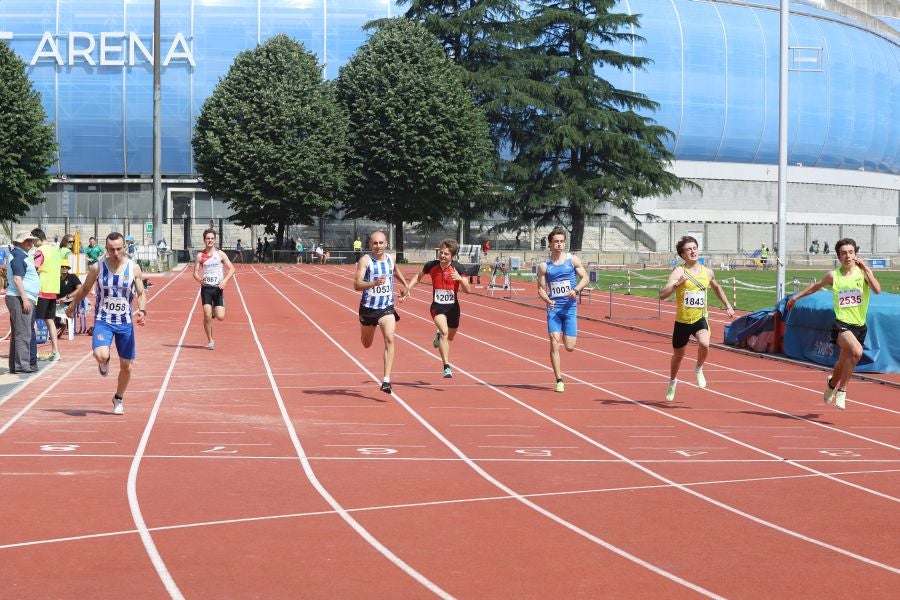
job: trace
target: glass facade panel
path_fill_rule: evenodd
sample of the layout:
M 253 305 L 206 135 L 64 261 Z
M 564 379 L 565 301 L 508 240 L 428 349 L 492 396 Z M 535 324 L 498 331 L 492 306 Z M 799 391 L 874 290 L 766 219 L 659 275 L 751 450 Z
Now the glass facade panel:
M 602 67 L 598 73 L 618 87 L 644 93 L 660 107 L 648 115 L 677 135 L 668 145 L 679 160 L 776 163 L 778 144 L 778 67 L 779 27 L 778 0 L 742 4 L 680 0 L 620 0 L 614 10 L 639 14 L 641 26 L 635 32 L 647 42 L 616 48 L 652 59 L 646 69 L 628 73 Z M 73 178 L 149 176 L 152 170 L 152 50 L 153 0 L 0 0 L 0 32 L 11 32 L 10 46 L 27 62 L 27 72 L 57 130 L 60 156 L 57 173 Z M 162 58 L 161 118 L 163 177 L 195 177 L 190 143 L 192 127 L 201 106 L 240 52 L 282 32 L 299 41 L 324 64 L 324 76 L 331 80 L 370 34 L 361 27 L 368 21 L 403 12 L 389 0 L 162 0 Z M 894 41 L 845 24 L 850 20 L 805 4 L 793 4 L 791 46 L 821 48 L 819 68 L 790 72 L 790 163 L 900 173 L 900 46 Z M 71 217 L 96 211 L 96 202 L 81 199 L 95 193 L 64 185 L 56 209 Z M 70 192 L 68 204 L 61 199 L 63 191 Z M 217 206 L 206 210 L 215 219 Z

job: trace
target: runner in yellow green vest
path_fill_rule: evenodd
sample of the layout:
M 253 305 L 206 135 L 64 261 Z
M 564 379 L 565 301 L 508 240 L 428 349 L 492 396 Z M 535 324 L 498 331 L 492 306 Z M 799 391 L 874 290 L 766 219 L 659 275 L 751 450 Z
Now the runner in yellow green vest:
M 689 339 L 693 335 L 699 343 L 695 372 L 698 387 L 706 388 L 706 381 L 702 368 L 708 354 L 710 339 L 710 328 L 708 322 L 707 289 L 711 288 L 726 308 L 726 313 L 730 318 L 734 316 L 734 311 L 729 302 L 724 291 L 715 279 L 713 271 L 699 263 L 699 252 L 697 239 L 684 235 L 676 245 L 676 252 L 686 262 L 673 270 L 665 286 L 661 290 L 659 296 L 664 300 L 670 297 L 674 291 L 676 298 L 676 313 L 674 329 L 672 337 L 673 353 L 670 366 L 670 379 L 666 393 L 666 401 L 674 400 L 677 383 L 677 376 Z
M 858 247 L 854 239 L 844 238 L 835 243 L 835 250 L 842 267 L 826 273 L 821 280 L 812 284 L 789 299 L 786 305 L 787 312 L 791 310 L 798 300 L 828 286 L 832 289 L 835 318 L 831 332 L 831 341 L 840 347 L 840 354 L 827 381 L 824 399 L 826 404 L 833 404 L 843 411 L 846 406 L 846 387 L 862 354 L 867 331 L 866 320 L 870 290 L 877 294 L 881 292 L 881 287 L 870 267 L 857 256 Z

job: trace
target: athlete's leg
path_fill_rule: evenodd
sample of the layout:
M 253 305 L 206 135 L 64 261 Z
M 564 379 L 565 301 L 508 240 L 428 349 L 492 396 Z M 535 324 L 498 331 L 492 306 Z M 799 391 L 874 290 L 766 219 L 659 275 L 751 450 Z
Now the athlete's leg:
M 120 357 L 120 369 L 117 382 L 116 395 L 120 398 L 124 398 L 124 396 L 131 378 L 131 367 L 134 360 L 126 359 Z
M 370 326 L 361 324 L 361 341 L 364 348 L 368 348 L 372 346 L 376 329 L 374 325 Z
M 673 349 L 673 354 L 671 358 L 670 365 L 670 379 L 676 379 L 680 368 L 680 366 L 685 354 L 686 346 L 682 347 Z
M 550 345 L 550 356 L 551 364 L 554 374 L 557 381 L 561 379 L 560 356 L 559 349 L 562 339 L 562 332 L 556 331 L 549 333 Z
M 840 355 L 834 367 L 832 377 L 832 384 L 836 389 L 845 390 L 858 362 L 861 358 L 863 353 L 863 347 L 851 331 L 842 331 L 837 338 L 837 343 L 840 348 Z
M 204 321 L 203 322 L 204 329 L 209 342 L 212 343 L 213 341 L 212 328 L 212 321 L 213 309 L 212 305 L 208 304 L 203 304 Z
M 213 309 L 213 316 L 216 320 L 223 321 L 225 320 L 226 311 L 225 310 L 225 306 L 215 306 Z
M 696 368 L 701 369 L 707 358 L 709 350 L 710 338 L 710 333 L 708 329 L 703 329 L 696 332 L 695 336 L 698 342 L 698 346 Z
M 449 348 L 450 336 L 455 334 L 456 329 L 450 330 L 447 321 L 447 316 L 444 314 L 438 314 L 434 316 L 434 321 L 436 328 L 440 333 L 439 344 L 438 348 L 442 361 L 444 365 L 449 364 Z
M 110 358 L 110 346 L 98 346 L 93 349 L 93 355 L 98 364 L 102 365 L 108 362 Z
M 394 356 L 394 337 L 396 325 L 396 320 L 394 314 L 387 314 L 379 319 L 379 324 L 384 340 L 384 378 L 390 378 Z

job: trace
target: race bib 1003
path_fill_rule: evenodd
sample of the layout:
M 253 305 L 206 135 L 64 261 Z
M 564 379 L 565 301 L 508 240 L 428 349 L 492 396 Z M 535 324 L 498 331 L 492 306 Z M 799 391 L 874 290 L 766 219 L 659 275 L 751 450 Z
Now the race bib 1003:
M 550 296 L 554 298 L 568 296 L 569 292 L 572 290 L 571 281 L 558 281 L 554 282 L 550 282 Z
M 127 313 L 130 307 L 130 303 L 126 298 L 116 297 L 104 297 L 101 307 L 103 311 L 110 314 L 119 315 L 123 315 Z
M 840 308 L 849 307 L 854 307 L 862 305 L 863 301 L 863 294 L 861 289 L 852 289 L 850 290 L 842 290 L 838 292 L 838 305 Z
M 705 308 L 706 295 L 705 291 L 685 291 L 683 299 L 683 305 L 687 308 Z
M 455 304 L 455 294 L 454 290 L 444 289 L 434 289 L 434 302 L 441 304 Z

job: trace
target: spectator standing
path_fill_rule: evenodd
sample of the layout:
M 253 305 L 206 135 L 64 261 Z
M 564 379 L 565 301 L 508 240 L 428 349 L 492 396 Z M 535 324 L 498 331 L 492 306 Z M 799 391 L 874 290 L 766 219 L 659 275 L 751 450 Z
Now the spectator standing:
M 130 235 L 125 237 L 126 246 L 126 257 L 130 259 L 136 259 L 136 247 L 134 238 Z
M 29 254 L 36 239 L 29 233 L 22 232 L 14 238 L 8 267 L 9 285 L 5 300 L 9 312 L 11 332 L 10 336 L 9 367 L 10 373 L 33 373 L 36 369 L 30 364 L 30 350 L 33 340 L 33 329 L 32 320 L 35 306 L 40 289 L 40 280 L 33 259 Z
M 34 263 L 39 275 L 40 286 L 34 319 L 43 319 L 47 325 L 51 347 L 51 352 L 46 359 L 51 361 L 59 360 L 60 356 L 55 322 L 56 310 L 56 299 L 59 293 L 60 285 L 59 275 L 61 262 L 59 249 L 54 246 L 47 240 L 45 232 L 41 228 L 36 228 L 31 231 L 32 236 L 37 239 L 37 249 L 34 255 Z M 35 346 L 34 358 L 37 359 Z
M 300 238 L 298 238 L 296 242 L 297 264 L 299 264 L 303 262 L 304 247 Z
M 360 237 L 357 235 L 353 243 L 354 259 L 356 263 L 360 259 L 362 250 L 362 243 Z
M 241 239 L 237 239 L 235 250 L 235 255 L 234 262 L 239 262 L 243 263 L 243 249 Z
M 482 248 L 483 257 L 485 261 L 488 261 L 488 252 L 491 248 L 489 240 L 485 239 L 482 243 Z
M 824 243 L 823 250 L 823 254 L 827 255 L 828 254 L 830 249 L 829 246 L 829 245 L 827 241 Z
M 103 248 L 97 245 L 95 237 L 90 237 L 88 247 L 84 249 L 87 260 L 87 265 L 88 269 L 96 263 L 103 252 Z
M 262 262 L 263 258 L 263 250 L 264 248 L 262 239 L 258 239 L 256 251 L 255 255 L 258 262 Z
M 74 236 L 70 234 L 66 234 L 60 241 L 58 251 L 60 259 L 65 259 L 69 257 L 69 255 L 75 252 L 74 243 L 75 243 Z
M 267 237 L 263 241 L 263 261 L 265 262 L 270 255 L 271 251 L 271 245 Z

